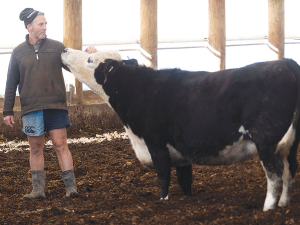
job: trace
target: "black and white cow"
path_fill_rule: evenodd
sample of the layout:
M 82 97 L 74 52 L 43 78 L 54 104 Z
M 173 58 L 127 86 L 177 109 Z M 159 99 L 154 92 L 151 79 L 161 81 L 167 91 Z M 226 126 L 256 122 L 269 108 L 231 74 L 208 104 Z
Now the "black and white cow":
M 224 70 L 216 72 L 193 72 L 176 69 L 156 70 L 142 66 L 130 61 L 122 62 L 119 53 L 99 52 L 88 56 L 84 53 L 71 49 L 66 49 L 62 56 L 63 61 L 77 78 L 103 97 L 106 101 L 116 112 L 124 124 L 138 159 L 145 165 L 154 165 L 161 184 L 161 200 L 168 199 L 171 166 L 175 166 L 177 170 L 178 181 L 186 195 L 191 195 L 192 173 L 191 164 L 208 165 L 228 165 L 246 160 L 258 155 L 267 177 L 267 193 L 263 211 L 275 208 L 281 180 L 283 183 L 283 190 L 278 205 L 282 207 L 289 205 L 293 182 L 298 165 L 296 157 L 299 140 L 300 78 L 300 67 L 295 61 L 286 59 L 275 61 L 257 63 L 240 68 Z

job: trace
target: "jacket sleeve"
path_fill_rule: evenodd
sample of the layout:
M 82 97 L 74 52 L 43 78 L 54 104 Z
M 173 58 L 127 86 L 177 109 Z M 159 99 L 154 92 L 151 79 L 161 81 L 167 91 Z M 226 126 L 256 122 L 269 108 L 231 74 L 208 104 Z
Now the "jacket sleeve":
M 14 115 L 13 110 L 15 100 L 16 92 L 18 86 L 20 81 L 20 75 L 19 68 L 17 62 L 18 61 L 14 58 L 14 54 L 12 54 L 9 65 L 8 70 L 6 84 L 4 100 L 3 115 L 4 117 L 10 115 Z
M 61 63 L 63 68 L 69 72 L 71 72 L 71 71 L 62 61 Z M 66 47 L 63 43 L 62 45 L 61 54 L 64 50 L 65 48 L 66 50 Z

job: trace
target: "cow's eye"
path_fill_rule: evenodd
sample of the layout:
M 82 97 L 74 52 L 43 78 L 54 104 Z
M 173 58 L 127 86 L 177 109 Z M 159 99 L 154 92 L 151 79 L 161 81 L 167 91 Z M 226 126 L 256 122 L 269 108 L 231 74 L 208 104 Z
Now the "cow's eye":
M 93 61 L 90 56 L 87 61 L 89 63 L 93 63 Z

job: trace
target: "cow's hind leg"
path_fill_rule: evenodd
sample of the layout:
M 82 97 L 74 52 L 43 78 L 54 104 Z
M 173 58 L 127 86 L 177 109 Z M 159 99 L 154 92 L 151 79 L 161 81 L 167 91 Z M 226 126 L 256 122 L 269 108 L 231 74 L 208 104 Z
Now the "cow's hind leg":
M 283 187 L 281 196 L 279 201 L 278 206 L 283 207 L 288 206 L 290 202 L 290 196 L 292 191 L 292 187 L 294 180 L 291 172 L 289 168 L 289 163 L 286 156 L 285 158 L 284 156 L 283 160 L 284 164 L 284 169 L 282 177 L 283 183 Z
M 177 175 L 177 179 L 179 184 L 183 190 L 184 194 L 188 196 L 192 196 L 191 188 L 192 182 L 192 166 L 190 163 L 189 165 L 181 166 L 176 166 Z
M 279 153 L 273 154 L 275 153 L 269 150 L 272 148 L 258 148 L 261 161 L 261 163 L 265 172 L 267 180 L 267 193 L 264 205 L 263 211 L 267 211 L 271 209 L 274 209 L 276 205 L 278 193 L 279 191 L 283 169 L 284 168 L 282 159 Z M 276 146 L 275 148 L 272 149 L 276 149 Z
M 170 182 L 171 164 L 171 161 L 167 147 L 163 148 L 159 148 L 159 147 L 147 144 L 150 153 L 158 178 L 161 188 L 161 200 L 167 200 L 169 199 L 168 195 L 168 191 Z
M 299 142 L 298 138 L 297 138 L 294 143 L 290 150 L 285 151 L 280 153 L 284 164 L 284 168 L 282 177 L 283 183 L 283 188 L 281 196 L 279 201 L 278 206 L 283 207 L 288 206 L 290 203 L 290 196 L 292 192 L 292 187 L 294 182 L 294 178 L 296 171 L 298 167 L 297 156 L 297 150 Z M 297 137 L 299 136 L 298 134 Z

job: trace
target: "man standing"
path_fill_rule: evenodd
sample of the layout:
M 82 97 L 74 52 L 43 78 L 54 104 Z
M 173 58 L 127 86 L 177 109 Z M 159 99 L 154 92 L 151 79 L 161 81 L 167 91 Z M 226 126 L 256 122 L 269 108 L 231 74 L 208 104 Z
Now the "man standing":
M 9 65 L 6 86 L 3 114 L 5 124 L 12 127 L 14 123 L 13 110 L 16 90 L 18 86 L 20 98 L 23 127 L 23 132 L 27 135 L 30 149 L 30 166 L 32 174 L 32 181 L 33 189 L 31 193 L 24 195 L 23 199 L 45 198 L 45 178 L 43 149 L 45 140 L 44 135 L 44 131 L 48 131 L 57 155 L 61 171 L 62 178 L 66 187 L 66 196 L 69 197 L 77 193 L 77 188 L 74 174 L 72 157 L 67 144 L 67 133 L 66 128 L 71 125 L 68 116 L 65 85 L 62 73 L 62 67 L 66 68 L 61 61 L 61 54 L 65 47 L 62 43 L 51 39 L 47 38 L 46 33 L 47 27 L 47 21 L 43 13 L 30 8 L 25 8 L 20 14 L 20 20 L 24 21 L 25 27 L 28 31 L 25 42 L 22 43 L 15 48 L 12 53 Z M 96 52 L 96 50 L 92 45 L 85 50 L 90 53 Z

